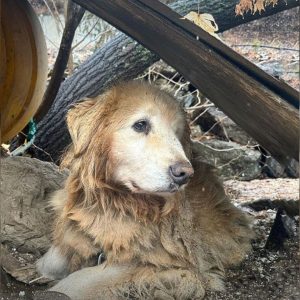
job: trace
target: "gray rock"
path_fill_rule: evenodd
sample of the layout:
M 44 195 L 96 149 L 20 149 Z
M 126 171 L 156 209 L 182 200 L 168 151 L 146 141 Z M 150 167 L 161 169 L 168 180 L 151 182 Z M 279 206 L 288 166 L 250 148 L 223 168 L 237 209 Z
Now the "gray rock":
M 48 201 L 51 194 L 62 187 L 67 176 L 67 171 L 60 171 L 58 167 L 52 163 L 44 162 L 35 159 L 23 157 L 9 157 L 5 158 L 1 158 L 0 191 L 1 208 L 0 212 L 1 230 L 1 265 L 4 270 L 19 281 L 29 283 L 39 277 L 36 271 L 35 264 L 36 260 L 49 248 L 50 242 L 52 218 L 52 214 L 48 207 Z M 42 279 L 38 283 L 48 282 Z
M 224 179 L 231 179 L 250 180 L 255 179 L 260 177 L 261 173 L 260 160 L 261 156 L 260 152 L 244 146 L 244 147 L 236 143 L 217 140 L 209 140 L 202 142 L 193 142 L 193 150 L 198 158 L 214 166 L 219 170 L 220 176 Z
M 296 159 L 291 159 L 288 163 L 286 167 L 285 166 L 285 171 L 287 175 L 287 177 L 295 178 L 299 178 L 299 165 L 298 161 L 294 160 Z
M 51 217 L 51 213 L 47 207 L 47 202 L 51 193 L 63 186 L 67 173 L 60 171 L 56 165 L 30 158 L 22 157 L 8 157 L 1 160 L 1 187 L 0 191 L 1 203 L 1 243 L 15 248 L 19 251 L 27 251 L 34 252 L 45 251 L 49 245 L 49 236 L 51 229 L 49 226 Z
M 285 174 L 285 167 L 275 160 L 273 157 L 269 156 L 267 156 L 264 165 L 262 169 L 263 173 L 264 173 L 269 177 L 273 178 L 277 178 L 286 177 Z
M 281 164 L 274 159 L 273 157 L 269 156 L 267 156 L 264 163 L 262 170 L 263 173 L 272 178 L 287 178 L 285 177 L 292 178 L 299 178 L 299 163 L 294 159 L 292 159 L 285 164 L 285 165 Z
M 71 300 L 71 298 L 70 298 L 64 294 L 58 292 L 52 291 L 41 291 L 43 292 L 39 292 L 35 293 L 35 295 L 34 300 Z
M 295 73 L 295 74 L 299 73 L 299 63 L 298 61 L 287 64 L 289 65 L 284 65 L 282 61 L 275 60 L 271 60 L 271 61 L 268 59 L 257 63 L 258 68 L 259 67 L 267 73 L 275 77 L 279 78 L 283 77 L 286 73 L 288 68 L 289 73 Z
M 291 238 L 295 236 L 296 228 L 296 224 L 295 220 L 287 215 L 283 209 L 279 208 L 277 211 L 277 213 L 272 227 L 266 243 L 265 248 L 271 250 L 276 250 L 274 251 L 282 250 L 284 247 L 284 243 L 286 239 Z

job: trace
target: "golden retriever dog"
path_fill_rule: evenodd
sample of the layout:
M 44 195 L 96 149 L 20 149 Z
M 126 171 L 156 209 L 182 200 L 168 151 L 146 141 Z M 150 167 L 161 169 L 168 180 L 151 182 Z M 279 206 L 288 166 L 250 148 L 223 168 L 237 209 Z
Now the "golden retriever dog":
M 250 249 L 250 241 L 252 234 L 247 217 L 229 201 L 212 167 L 198 160 L 194 153 L 184 112 L 177 101 L 167 93 L 149 84 L 135 81 L 117 85 L 98 97 L 81 102 L 68 112 L 67 121 L 73 144 L 66 154 L 62 164 L 71 170 L 64 189 L 57 192 L 52 201 L 55 218 L 52 248 L 38 261 L 38 269 L 43 276 L 61 280 L 52 290 L 66 294 L 72 299 L 92 300 L 107 299 L 203 299 L 206 290 L 223 290 L 224 267 L 239 263 Z M 98 264 L 100 252 L 105 255 L 105 262 Z

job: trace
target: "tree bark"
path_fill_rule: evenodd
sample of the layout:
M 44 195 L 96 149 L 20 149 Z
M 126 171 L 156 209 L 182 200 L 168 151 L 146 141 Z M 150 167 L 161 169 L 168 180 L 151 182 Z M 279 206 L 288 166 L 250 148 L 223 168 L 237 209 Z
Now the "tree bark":
M 66 128 L 65 119 L 66 112 L 71 104 L 85 97 L 91 97 L 100 93 L 115 82 L 124 79 L 131 79 L 135 77 L 158 60 L 160 58 L 125 35 L 120 33 L 114 38 L 97 51 L 85 62 L 80 66 L 74 74 L 63 82 L 52 106 L 45 117 L 38 123 L 35 143 L 42 151 L 37 151 L 36 156 L 41 159 L 58 161 L 58 160 L 64 149 L 70 143 L 70 138 Z M 218 1 L 195 0 L 185 1 L 180 0 L 172 4 L 171 7 L 182 15 L 187 13 L 192 10 L 197 10 L 200 2 L 200 11 L 213 14 L 221 32 L 252 20 L 264 17 L 283 10 L 297 6 L 300 3 L 296 0 L 279 1 L 281 2 L 273 8 L 268 7 L 264 13 L 255 15 L 247 14 L 244 18 L 235 16 L 235 5 L 239 2 L 236 0 L 227 0 L 223 3 Z

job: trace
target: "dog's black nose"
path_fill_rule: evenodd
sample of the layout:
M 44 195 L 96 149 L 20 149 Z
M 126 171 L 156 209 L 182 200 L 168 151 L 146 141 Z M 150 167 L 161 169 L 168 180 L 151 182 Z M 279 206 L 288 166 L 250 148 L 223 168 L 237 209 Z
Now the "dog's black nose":
M 189 163 L 185 162 L 180 162 L 170 166 L 169 171 L 171 177 L 176 184 L 181 185 L 185 184 L 188 180 L 194 173 L 193 167 Z

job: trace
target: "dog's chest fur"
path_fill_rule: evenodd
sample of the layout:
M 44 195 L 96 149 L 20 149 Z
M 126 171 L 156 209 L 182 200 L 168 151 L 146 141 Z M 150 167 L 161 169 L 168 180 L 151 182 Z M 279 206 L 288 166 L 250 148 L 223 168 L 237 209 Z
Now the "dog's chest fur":
M 76 222 L 83 233 L 91 238 L 93 244 L 104 252 L 107 258 L 107 263 L 112 264 L 128 263 L 147 264 L 164 267 L 173 266 L 182 267 L 196 263 L 191 254 L 191 240 L 187 241 L 185 232 L 191 233 L 192 229 L 189 220 L 182 220 L 182 216 L 191 214 L 184 212 L 185 208 L 180 206 L 181 213 L 175 212 L 165 217 L 159 222 L 147 222 L 137 220 L 130 216 L 122 215 L 117 216 L 109 211 L 104 214 L 100 214 L 92 211 L 85 211 L 81 209 L 73 209 L 69 218 Z

